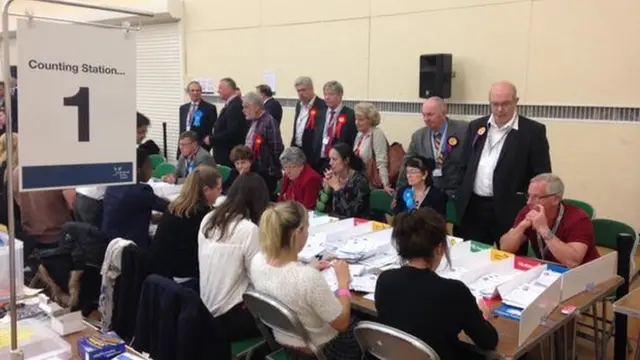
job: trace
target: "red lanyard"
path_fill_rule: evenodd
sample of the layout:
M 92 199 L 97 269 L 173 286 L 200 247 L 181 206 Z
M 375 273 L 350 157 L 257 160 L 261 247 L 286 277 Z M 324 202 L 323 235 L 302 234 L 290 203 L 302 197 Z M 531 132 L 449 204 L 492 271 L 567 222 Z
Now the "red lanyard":
M 365 139 L 369 137 L 369 134 L 363 134 L 363 135 L 359 140 L 356 146 L 355 154 L 358 156 L 360 156 L 361 146 Z

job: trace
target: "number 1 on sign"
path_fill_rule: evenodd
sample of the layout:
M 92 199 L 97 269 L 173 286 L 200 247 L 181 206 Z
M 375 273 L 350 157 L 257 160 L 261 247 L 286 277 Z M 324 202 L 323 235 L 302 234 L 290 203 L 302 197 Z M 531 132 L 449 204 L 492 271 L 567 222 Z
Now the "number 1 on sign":
M 78 142 L 90 142 L 89 129 L 89 87 L 80 87 L 77 93 L 70 97 L 64 97 L 63 102 L 64 106 L 75 106 L 79 109 L 77 111 L 78 123 Z

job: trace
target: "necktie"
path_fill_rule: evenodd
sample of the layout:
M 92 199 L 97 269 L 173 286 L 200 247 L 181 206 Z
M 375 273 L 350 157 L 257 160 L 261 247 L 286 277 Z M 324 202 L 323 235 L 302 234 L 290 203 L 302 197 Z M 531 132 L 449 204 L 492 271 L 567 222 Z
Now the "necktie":
M 325 158 L 328 156 L 328 153 L 331 148 L 333 140 L 335 127 L 335 110 L 331 110 L 330 114 L 330 118 L 325 139 L 325 144 L 324 144 L 322 157 Z
M 192 123 L 193 115 L 196 109 L 196 102 L 192 103 L 186 120 L 187 124 L 186 125 L 186 130 L 189 131 L 191 127 Z
M 440 132 L 433 134 L 434 148 L 436 152 L 434 155 L 435 160 L 436 158 L 436 164 L 438 168 L 441 168 L 443 164 L 443 158 L 441 148 L 441 136 L 442 136 Z

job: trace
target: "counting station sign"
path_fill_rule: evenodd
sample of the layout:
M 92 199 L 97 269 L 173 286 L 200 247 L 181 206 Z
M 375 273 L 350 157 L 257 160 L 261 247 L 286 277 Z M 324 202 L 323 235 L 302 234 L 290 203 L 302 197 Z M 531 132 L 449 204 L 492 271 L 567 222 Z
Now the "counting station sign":
M 136 159 L 135 123 L 136 105 L 136 34 L 128 31 L 32 20 L 19 20 L 17 28 L 17 45 L 19 74 L 18 101 L 20 191 L 69 188 L 86 185 L 107 185 L 132 183 L 135 179 Z

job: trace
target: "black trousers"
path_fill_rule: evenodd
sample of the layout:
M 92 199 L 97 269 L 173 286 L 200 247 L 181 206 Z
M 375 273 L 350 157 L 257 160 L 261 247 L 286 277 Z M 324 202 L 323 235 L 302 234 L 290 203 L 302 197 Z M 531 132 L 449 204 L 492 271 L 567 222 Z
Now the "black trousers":
M 494 199 L 491 197 L 485 197 L 473 194 L 470 199 L 465 213 L 455 231 L 455 235 L 466 240 L 472 240 L 499 247 L 499 241 L 502 235 L 509 231 L 511 227 L 503 225 L 505 221 L 499 221 L 495 208 Z M 527 255 L 528 245 L 526 241 L 521 248 L 517 251 L 516 255 Z
M 261 335 L 257 327 L 255 318 L 253 316 L 243 303 L 239 303 L 224 314 L 218 317 L 230 341 L 237 341 L 257 337 Z

